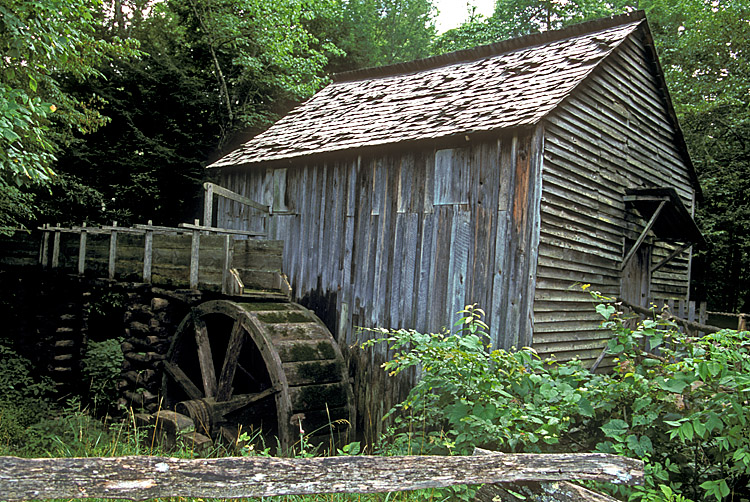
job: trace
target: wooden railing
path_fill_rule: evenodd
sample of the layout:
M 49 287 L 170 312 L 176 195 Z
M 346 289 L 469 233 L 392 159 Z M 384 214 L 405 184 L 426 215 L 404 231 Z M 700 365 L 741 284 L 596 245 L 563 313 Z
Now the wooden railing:
M 208 226 L 213 225 L 213 209 L 214 197 L 222 197 L 239 203 L 270 215 L 273 215 L 273 205 L 264 205 L 250 199 L 217 184 L 206 182 L 204 185 L 204 212 L 203 225 Z
M 649 302 L 656 306 L 657 312 L 666 307 L 674 317 L 702 324 L 707 324 L 707 302 L 687 301 L 683 299 L 676 300 L 672 299 L 654 299 Z
M 573 500 L 612 500 L 608 497 L 572 484 L 567 480 L 593 480 L 626 485 L 642 484 L 644 474 L 642 461 L 606 454 L 501 454 L 477 449 L 474 456 L 402 456 L 398 457 L 356 456 L 305 458 L 238 457 L 203 459 L 186 459 L 140 456 L 105 458 L 34 458 L 0 457 L 0 493 L 6 501 L 34 499 L 126 498 L 134 501 L 160 497 L 235 498 L 332 493 L 370 493 L 417 490 L 462 485 L 523 483 L 536 482 L 531 489 L 547 491 L 554 482 L 556 491 L 577 494 Z M 502 495 L 502 486 L 486 488 L 490 500 Z
M 283 242 L 246 238 L 251 237 L 264 237 L 265 233 L 203 226 L 197 220 L 192 224 L 183 223 L 176 227 L 155 226 L 151 224 L 121 227 L 116 224 L 98 227 L 77 226 L 69 227 L 45 225 L 39 228 L 42 234 L 38 263 L 45 269 L 58 269 L 64 272 L 129 282 L 136 282 L 180 288 L 203 289 L 235 295 L 251 289 L 256 290 L 281 291 L 283 296 L 288 296 L 288 286 L 281 276 Z M 247 282 L 250 288 L 244 288 L 243 280 Z

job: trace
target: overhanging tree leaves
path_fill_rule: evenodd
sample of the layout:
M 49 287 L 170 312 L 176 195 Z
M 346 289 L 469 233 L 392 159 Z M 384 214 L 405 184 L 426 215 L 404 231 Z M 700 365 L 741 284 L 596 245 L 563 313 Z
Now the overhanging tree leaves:
M 494 14 L 488 18 L 471 14 L 469 21 L 458 27 L 443 34 L 435 40 L 432 49 L 434 54 L 469 48 L 479 45 L 494 43 L 499 41 L 532 33 L 557 29 L 576 23 L 635 10 L 635 2 L 628 0 L 616 0 L 609 2 L 598 0 L 571 0 L 562 2 L 543 0 L 496 0 Z
M 434 19 L 436 11 L 431 0 L 344 0 L 342 7 L 342 23 L 345 29 L 338 43 L 345 52 L 355 68 L 378 66 L 408 61 L 428 56 L 431 42 L 436 33 Z
M 21 0 L 1 0 L 0 5 L 0 52 L 4 55 L 1 60 L 0 111 L 0 182 L 20 184 L 47 181 L 53 175 L 52 164 L 57 147 L 69 130 L 91 131 L 102 125 L 105 119 L 95 110 L 61 90 L 59 79 L 62 74 L 81 79 L 97 74 L 96 67 L 112 56 L 122 56 L 133 52 L 128 44 L 108 43 L 96 37 L 94 13 L 99 5 L 95 0 L 40 0 L 32 2 Z M 56 112 L 57 118 L 53 121 L 51 115 Z
M 221 132 L 219 146 L 223 146 L 238 130 L 268 123 L 278 102 L 300 100 L 309 97 L 327 81 L 324 69 L 330 55 L 339 54 L 338 49 L 327 40 L 319 40 L 307 27 L 315 19 L 332 15 L 333 4 L 327 0 L 303 2 L 289 0 L 172 0 L 168 6 L 181 17 L 184 41 L 204 73 L 215 101 L 213 112 Z

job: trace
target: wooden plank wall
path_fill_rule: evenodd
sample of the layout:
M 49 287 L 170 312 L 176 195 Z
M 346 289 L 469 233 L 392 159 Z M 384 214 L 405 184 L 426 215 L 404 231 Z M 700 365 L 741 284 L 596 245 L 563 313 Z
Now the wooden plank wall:
M 593 289 L 608 295 L 620 295 L 620 266 L 625 250 L 623 228 L 631 242 L 637 237 L 644 223 L 627 215 L 623 198 L 626 187 L 657 186 L 674 186 L 689 210 L 693 207 L 693 192 L 686 164 L 675 146 L 675 131 L 664 108 L 663 97 L 647 64 L 647 52 L 639 38 L 634 36 L 624 43 L 582 87 L 547 119 L 544 156 L 541 239 L 534 313 L 535 321 L 534 346 L 540 353 L 566 360 L 575 356 L 584 359 L 593 359 L 600 353 L 604 339 L 610 334 L 597 328 L 600 320 L 587 296 L 574 283 L 591 283 Z M 689 252 L 685 252 L 652 276 L 651 295 L 660 297 L 687 298 L 689 283 Z M 653 249 L 652 263 L 656 263 L 672 249 L 658 242 Z
M 285 241 L 284 272 L 288 274 L 297 299 L 312 305 L 323 305 L 336 312 L 317 312 L 327 322 L 350 360 L 355 378 L 355 391 L 365 427 L 379 433 L 383 413 L 405 396 L 411 381 L 388 379 L 380 366 L 388 356 L 383 346 L 365 353 L 355 345 L 374 335 L 357 331 L 356 326 L 415 329 L 424 332 L 450 328 L 464 305 L 476 303 L 486 310 L 495 347 L 527 346 L 531 339 L 533 295 L 539 222 L 541 135 L 535 131 L 524 131 L 460 148 L 365 156 L 344 160 L 272 170 L 260 167 L 225 170 L 220 185 L 265 204 L 274 200 L 274 215 L 270 217 L 269 237 Z M 219 204 L 219 226 L 239 221 L 230 204 Z M 277 204 L 283 202 L 272 182 L 282 180 L 285 187 L 284 204 L 289 213 L 277 213 Z

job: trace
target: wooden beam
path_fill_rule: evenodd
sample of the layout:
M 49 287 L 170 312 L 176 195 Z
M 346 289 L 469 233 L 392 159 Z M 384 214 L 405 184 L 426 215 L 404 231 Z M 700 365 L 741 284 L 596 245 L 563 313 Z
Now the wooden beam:
M 225 235 L 223 244 L 224 248 L 224 257 L 222 273 L 222 294 L 228 294 L 229 289 L 230 273 L 229 271 L 232 265 L 232 261 L 233 249 L 232 240 L 230 235 Z
M 61 233 L 58 229 L 61 227 L 58 222 L 56 229 L 57 228 L 54 232 L 53 241 L 52 255 L 51 264 L 51 268 L 57 268 L 59 264 L 60 242 L 61 237 Z
M 265 232 L 250 231 L 210 227 L 198 224 L 180 223 L 179 226 L 180 229 L 197 230 L 220 234 L 234 235 L 255 236 L 266 236 Z
M 108 276 L 110 280 L 115 278 L 116 261 L 117 249 L 117 222 L 114 222 L 111 228 L 109 247 Z
M 231 331 L 223 365 L 217 385 L 216 401 L 227 401 L 233 392 L 233 383 L 235 374 L 239 360 L 240 353 L 244 344 L 246 335 L 242 327 L 240 320 L 238 318 L 235 322 Z
M 213 205 L 214 189 L 215 185 L 212 183 L 204 183 L 204 210 L 203 225 L 209 227 L 213 225 Z
M 85 269 L 85 262 L 86 252 L 87 238 L 86 225 L 87 224 L 83 223 L 80 235 L 79 242 L 78 267 L 78 275 L 84 275 Z
M 138 456 L 106 458 L 32 458 L 0 457 L 0 492 L 5 500 L 14 501 L 30 499 L 81 498 L 126 498 L 134 501 L 161 497 L 240 498 L 327 493 L 376 493 L 425 489 L 459 485 L 532 481 L 548 482 L 564 480 L 595 480 L 630 485 L 643 483 L 643 462 L 625 457 L 596 453 L 584 454 L 494 454 L 470 456 L 355 456 L 304 458 L 237 457 L 196 459 Z
M 702 331 L 706 333 L 715 333 L 721 330 L 719 327 L 702 324 L 698 322 L 690 321 L 681 317 L 674 315 L 670 312 L 668 319 L 672 320 L 686 328 L 689 328 L 698 331 Z M 648 316 L 652 316 L 656 313 L 651 309 L 649 309 L 632 304 L 618 297 L 617 302 L 639 314 Z
M 177 365 L 169 361 L 164 361 L 163 366 L 166 372 L 181 388 L 192 400 L 200 399 L 204 396 L 201 391 Z
M 266 213 L 270 213 L 270 206 L 261 204 L 248 198 L 234 192 L 228 189 L 212 183 L 204 183 L 204 189 L 207 189 L 207 185 L 212 185 L 214 194 L 240 203 L 249 206 Z
M 559 502 L 617 502 L 617 499 L 584 488 L 567 481 L 555 481 L 551 482 L 531 482 L 486 484 L 479 489 L 475 495 L 474 502 L 518 502 L 523 499 L 532 502 L 546 502 L 552 500 Z M 487 449 L 475 448 L 473 455 L 490 455 L 496 453 Z M 519 498 L 518 494 L 525 498 Z
M 505 484 L 484 484 L 477 492 L 474 499 L 475 502 L 520 502 L 524 500 L 528 502 L 546 502 L 550 501 L 561 502 L 620 502 L 616 499 L 601 493 L 593 491 L 567 481 L 557 481 L 544 483 L 536 482 Z
M 157 234 L 165 234 L 170 235 L 181 234 L 185 234 L 189 233 L 189 230 L 181 229 L 181 228 L 161 226 L 149 224 L 147 225 L 137 224 L 133 227 L 143 231 L 150 230 Z
M 678 255 L 692 246 L 692 243 L 686 243 L 681 246 L 668 255 L 668 256 L 652 267 L 650 272 L 653 273 L 661 268 Z
M 43 268 L 47 268 L 49 264 L 49 240 L 50 234 L 47 230 L 49 224 L 45 224 L 38 229 L 43 230 L 43 234 L 40 252 L 39 262 Z
M 620 271 L 626 270 L 625 269 L 645 239 L 647 234 L 651 230 L 662 210 L 666 204 L 667 200 L 662 200 L 656 210 L 640 235 L 636 242 L 627 254 L 623 260 Z
M 204 391 L 205 397 L 214 397 L 217 393 L 217 379 L 207 327 L 204 321 L 193 312 L 193 317 L 194 333 L 197 349 L 199 363 Z
M 197 230 L 193 230 L 192 233 L 191 249 L 190 262 L 190 268 L 189 283 L 191 289 L 198 289 L 199 256 L 200 244 L 200 232 Z
M 152 279 L 153 251 L 153 230 L 145 230 L 144 248 L 143 271 L 143 283 L 151 283 Z M 148 223 L 149 227 L 153 222 L 149 219 Z

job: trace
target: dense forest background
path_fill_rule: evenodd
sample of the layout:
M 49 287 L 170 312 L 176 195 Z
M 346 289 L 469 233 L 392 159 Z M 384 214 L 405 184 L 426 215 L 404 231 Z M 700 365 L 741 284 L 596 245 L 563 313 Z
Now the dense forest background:
M 424 57 L 640 8 L 646 10 L 669 87 L 704 192 L 697 216 L 710 246 L 696 251 L 693 298 L 708 299 L 710 309 L 747 312 L 750 307 L 750 103 L 748 51 L 750 36 L 750 2 L 746 0 L 551 0 L 498 0 L 492 17 L 473 15 L 460 27 L 437 35 L 434 23 L 436 11 L 430 0 L 58 0 L 0 0 L 0 220 L 0 233 L 51 221 L 66 224 L 117 222 L 127 224 L 151 220 L 162 225 L 191 220 L 200 207 L 200 187 L 207 163 L 269 125 L 281 114 L 328 83 L 331 73 Z

